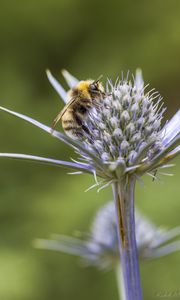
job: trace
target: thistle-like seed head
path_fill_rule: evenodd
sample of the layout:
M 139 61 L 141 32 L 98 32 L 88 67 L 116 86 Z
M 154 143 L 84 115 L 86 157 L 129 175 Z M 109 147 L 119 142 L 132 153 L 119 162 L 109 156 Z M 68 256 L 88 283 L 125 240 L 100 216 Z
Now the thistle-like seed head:
M 84 145 L 105 163 L 119 162 L 124 163 L 125 167 L 130 167 L 137 163 L 139 156 L 141 156 L 141 160 L 146 157 L 150 159 L 154 154 L 159 152 L 163 147 L 162 143 L 161 122 L 165 108 L 160 111 L 160 106 L 161 98 L 159 94 L 153 90 L 148 92 L 143 86 L 143 84 L 138 82 L 138 78 L 135 78 L 135 80 L 131 81 L 127 79 L 118 81 L 114 86 L 109 80 L 106 87 L 106 96 L 100 103 L 99 108 L 95 107 L 90 113 L 85 125 L 88 127 L 90 134 L 85 134 Z

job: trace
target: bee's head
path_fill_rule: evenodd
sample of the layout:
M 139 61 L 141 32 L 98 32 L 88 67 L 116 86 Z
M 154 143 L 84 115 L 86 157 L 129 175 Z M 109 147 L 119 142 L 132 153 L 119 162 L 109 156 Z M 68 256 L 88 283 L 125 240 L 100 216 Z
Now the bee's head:
M 76 87 L 75 88 L 76 91 L 81 93 L 83 96 L 88 98 L 90 97 L 94 98 L 98 97 L 102 96 L 101 97 L 105 95 L 103 86 L 99 80 L 99 79 L 97 80 L 92 80 L 80 81 Z
M 94 91 L 94 93 L 98 92 L 102 92 L 103 94 L 104 90 L 104 89 L 102 85 L 99 81 L 93 81 L 93 82 L 89 84 L 89 91 L 93 93 Z
M 89 84 L 89 91 L 92 96 L 97 96 L 95 95 L 103 96 L 105 95 L 104 90 L 104 88 L 102 84 L 99 80 L 100 78 L 94 81 L 91 81 Z

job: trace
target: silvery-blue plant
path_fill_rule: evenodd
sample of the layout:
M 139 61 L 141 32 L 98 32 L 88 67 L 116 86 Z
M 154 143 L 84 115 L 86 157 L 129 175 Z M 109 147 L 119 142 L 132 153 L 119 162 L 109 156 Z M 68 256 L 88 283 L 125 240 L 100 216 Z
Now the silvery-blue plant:
M 41 157 L 23 154 L 5 153 L 0 154 L 1 157 L 6 157 L 27 159 L 50 163 L 72 169 L 78 172 L 90 173 L 94 176 L 95 182 L 94 187 L 98 187 L 98 190 L 111 185 L 112 187 L 116 209 L 116 221 L 118 233 L 119 247 L 126 299 L 129 300 L 141 300 L 142 296 L 140 280 L 138 257 L 135 234 L 134 205 L 134 193 L 136 181 L 140 179 L 143 174 L 147 174 L 155 178 L 160 169 L 172 166 L 168 163 L 180 152 L 180 110 L 175 114 L 170 121 L 163 126 L 161 124 L 165 109 L 160 96 L 154 89 L 148 91 L 142 79 L 141 71 L 137 70 L 135 79 L 123 78 L 114 84 L 108 79 L 106 86 L 106 96 L 100 107 L 94 107 L 91 111 L 87 120 L 85 126 L 89 128 L 90 135 L 85 134 L 83 139 L 79 141 L 71 139 L 64 134 L 57 131 L 52 132 L 51 128 L 29 117 L 2 107 L 0 109 L 23 119 L 44 130 L 73 148 L 78 156 L 78 160 L 71 161 L 64 161 Z M 48 70 L 47 74 L 50 81 L 53 86 L 66 104 L 67 98 L 67 93 Z M 62 71 L 69 87 L 73 88 L 79 81 L 66 71 Z
M 93 219 L 89 232 L 83 234 L 78 232 L 78 237 L 74 236 L 74 237 L 59 234 L 53 234 L 50 239 L 39 239 L 35 240 L 35 246 L 38 248 L 53 250 L 75 255 L 81 257 L 87 265 L 96 266 L 101 269 L 110 269 L 119 263 L 118 238 L 116 224 L 116 216 L 114 202 L 110 201 L 98 210 Z M 173 241 L 176 237 L 180 238 L 180 226 L 168 230 L 166 227 L 158 227 L 136 209 L 135 212 L 136 239 L 139 258 L 143 261 L 158 258 L 180 250 L 180 240 Z
M 123 299 L 123 288 L 121 274 L 121 268 L 119 268 L 119 257 L 118 242 L 115 207 L 113 201 L 109 202 L 99 209 L 94 218 L 91 227 L 90 232 L 86 234 L 81 234 L 81 238 L 62 235 L 52 235 L 51 239 L 37 239 L 34 244 L 36 248 L 58 251 L 81 257 L 87 266 L 95 266 L 104 270 L 114 269 L 116 274 L 121 299 Z M 164 228 L 156 226 L 145 217 L 136 209 L 135 214 L 136 237 L 139 259 L 142 261 L 150 260 L 165 256 L 173 252 L 180 250 L 180 239 L 175 240 L 176 237 L 180 238 L 180 226 L 168 230 Z

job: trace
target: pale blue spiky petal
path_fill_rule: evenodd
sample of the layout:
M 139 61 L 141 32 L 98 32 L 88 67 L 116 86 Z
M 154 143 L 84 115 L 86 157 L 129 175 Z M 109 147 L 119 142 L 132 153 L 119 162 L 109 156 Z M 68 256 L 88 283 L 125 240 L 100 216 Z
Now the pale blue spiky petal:
M 180 145 L 178 146 L 170 152 L 168 154 L 169 156 L 173 156 L 174 157 L 178 154 L 180 153 Z
M 86 154 L 95 162 L 102 168 L 104 167 L 101 165 L 100 159 L 95 156 L 92 151 L 88 150 L 81 142 L 74 140 L 73 140 L 67 136 L 55 130 L 52 131 L 52 128 L 48 126 L 47 126 L 40 122 L 32 118 L 25 115 L 8 109 L 1 106 L 0 105 L 0 110 L 4 111 L 22 119 L 40 128 L 49 133 L 53 136 L 57 138 L 68 145 L 77 150 L 77 149 L 81 151 L 82 151 L 82 153 Z
M 176 113 L 164 127 L 163 126 L 161 137 L 162 135 L 162 142 L 165 147 L 179 134 L 180 134 L 180 111 L 179 109 Z
M 136 71 L 135 79 L 135 83 L 136 87 L 138 90 L 142 90 L 144 86 L 144 82 L 142 74 L 142 70 L 138 68 Z
M 180 236 L 180 226 L 178 226 L 176 227 L 168 230 L 164 229 L 161 229 L 160 232 L 159 237 L 151 243 L 152 247 L 157 247 L 161 246 L 166 243 L 171 241 L 173 239 L 179 236 Z
M 180 250 L 180 241 L 174 241 L 176 242 L 172 242 L 166 245 L 160 247 L 156 249 L 154 249 L 153 254 L 153 258 L 156 258 L 165 256 L 178 251 Z
M 66 69 L 62 70 L 62 73 L 70 89 L 74 87 L 78 84 L 79 80 L 73 76 L 66 70 L 64 70 Z
M 17 159 L 21 159 L 25 160 L 36 161 L 40 162 L 54 165 L 59 166 L 66 167 L 72 169 L 81 170 L 83 171 L 92 173 L 92 169 L 89 166 L 89 165 L 79 163 L 75 163 L 67 161 L 58 160 L 50 158 L 48 158 L 37 156 L 24 154 L 14 153 L 0 153 L 0 157 L 12 158 Z
M 46 72 L 46 73 L 49 80 L 51 84 L 54 88 L 58 94 L 62 99 L 65 102 L 63 103 L 67 103 L 67 93 L 61 85 L 54 77 L 48 69 Z
M 69 237 L 64 235 L 58 235 L 56 239 L 49 240 L 43 239 L 36 239 L 34 243 L 34 247 L 42 249 L 43 248 L 50 250 L 59 251 L 70 254 L 83 257 L 84 258 L 88 258 L 90 254 L 91 258 L 93 255 L 89 250 L 85 241 L 73 237 Z

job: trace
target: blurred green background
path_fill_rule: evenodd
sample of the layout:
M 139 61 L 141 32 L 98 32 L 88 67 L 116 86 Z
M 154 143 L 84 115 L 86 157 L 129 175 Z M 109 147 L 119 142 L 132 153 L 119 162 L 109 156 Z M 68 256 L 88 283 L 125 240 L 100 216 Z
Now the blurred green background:
M 60 69 L 65 68 L 80 79 L 95 78 L 102 74 L 113 79 L 127 70 L 134 72 L 137 67 L 142 68 L 145 81 L 161 93 L 168 108 L 165 118 L 170 118 L 179 107 L 180 39 L 180 2 L 173 0 L 103 1 L 63 0 L 15 1 L 1 0 L 0 11 L 0 104 L 33 117 L 49 125 L 62 106 L 56 93 L 49 84 L 44 69 L 49 68 L 56 77 L 63 82 Z M 0 188 L 1 192 L 0 203 L 0 299 L 6 300 L 95 299 L 118 299 L 116 284 L 113 272 L 101 273 L 93 268 L 85 269 L 81 268 L 78 260 L 65 254 L 33 249 L 32 242 L 35 238 L 46 238 L 52 233 L 71 234 L 76 230 L 87 231 L 93 215 L 98 208 L 111 198 L 111 190 L 107 189 L 98 194 L 94 190 L 84 194 L 84 190 L 94 181 L 90 176 L 74 176 L 66 175 L 66 171 L 55 167 L 5 159 L 0 159 Z M 19 152 L 68 160 L 73 155 L 72 150 L 39 129 L 0 111 L 0 152 Z M 162 182 L 154 182 L 144 177 L 145 187 L 137 186 L 137 206 L 158 225 L 164 225 L 170 228 L 179 224 L 179 187 L 180 165 L 176 159 L 176 166 L 173 170 L 175 177 L 162 178 Z M 179 287 L 179 276 L 180 252 L 167 257 L 141 265 L 144 300 L 156 299 L 155 293 L 163 291 L 177 291 Z

